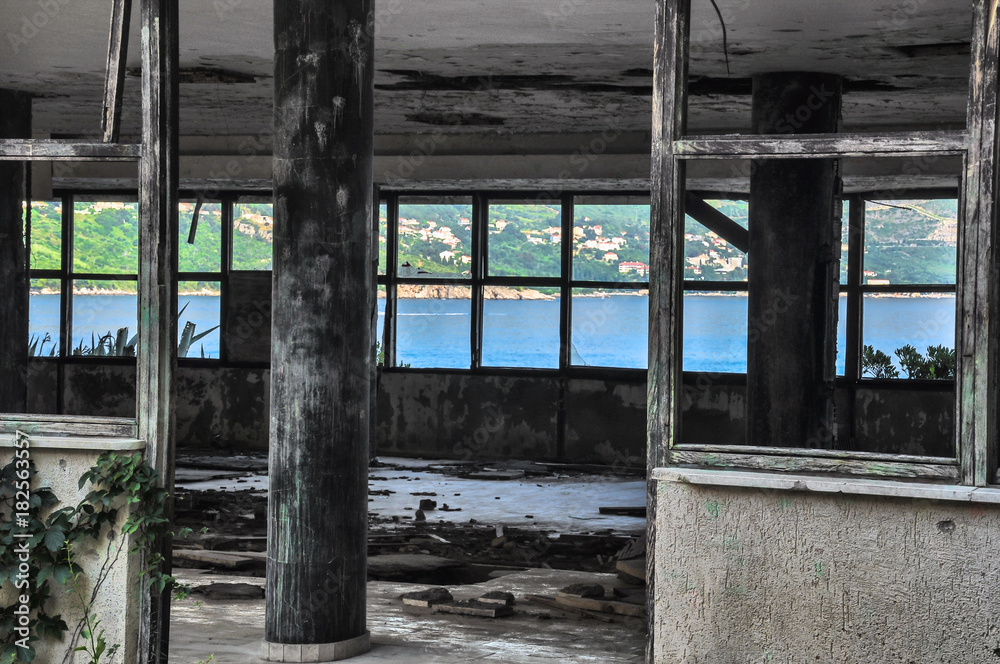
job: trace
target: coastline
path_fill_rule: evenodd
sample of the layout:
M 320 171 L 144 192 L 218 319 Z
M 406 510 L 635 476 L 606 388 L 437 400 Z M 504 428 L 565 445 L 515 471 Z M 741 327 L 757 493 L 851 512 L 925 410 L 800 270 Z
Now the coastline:
M 446 299 L 469 300 L 472 286 L 401 284 L 397 288 L 397 299 Z M 559 299 L 559 295 L 543 293 L 535 289 L 503 286 L 485 286 L 484 297 L 489 300 L 519 300 L 552 301 Z M 956 294 L 945 292 L 920 293 L 866 292 L 864 298 L 927 299 L 956 298 Z M 649 289 L 611 290 L 586 293 L 574 293 L 573 298 L 641 297 L 649 295 Z M 137 292 L 98 288 L 78 288 L 73 291 L 73 296 L 137 296 Z M 684 292 L 687 297 L 748 297 L 747 290 L 724 291 L 691 289 Z M 178 297 L 221 297 L 221 292 L 205 288 L 200 290 L 179 291 Z M 48 288 L 33 288 L 29 290 L 30 296 L 45 295 L 59 295 L 61 291 Z M 386 293 L 380 289 L 377 293 L 377 299 L 385 299 Z

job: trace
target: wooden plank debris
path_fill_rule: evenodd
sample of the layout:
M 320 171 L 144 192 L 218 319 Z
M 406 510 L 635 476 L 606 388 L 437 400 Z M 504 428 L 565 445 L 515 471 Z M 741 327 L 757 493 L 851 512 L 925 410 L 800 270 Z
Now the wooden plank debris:
M 639 517 L 646 517 L 647 512 L 645 506 L 621 506 L 617 507 L 613 506 L 601 506 L 599 509 L 599 513 L 603 515 L 613 515 Z
M 440 587 L 436 587 L 404 594 L 400 597 L 405 605 L 425 608 L 429 608 L 441 604 L 450 603 L 454 601 L 452 594 L 446 588 Z
M 604 614 L 574 607 L 558 603 L 554 598 L 530 594 L 526 594 L 523 598 L 527 601 L 563 611 L 580 615 L 600 621 L 608 623 L 614 622 L 614 618 Z
M 496 604 L 508 606 L 513 606 L 515 603 L 515 599 L 512 593 L 503 591 L 491 591 L 478 598 L 478 602 L 489 604 Z
M 613 600 L 582 597 L 560 592 L 555 599 L 558 604 L 574 608 L 632 617 L 645 617 L 645 607 L 630 603 Z
M 627 560 L 619 560 L 616 564 L 616 569 L 620 578 L 628 582 L 640 584 L 645 584 L 646 562 L 646 557 Z
M 505 605 L 485 603 L 474 600 L 467 600 L 467 601 L 436 605 L 433 610 L 437 613 L 443 613 L 477 617 L 494 618 L 507 617 L 513 615 L 514 611 L 512 607 Z
M 206 568 L 233 570 L 243 570 L 266 563 L 266 552 L 235 552 L 213 551 L 194 549 L 174 549 L 173 554 L 173 561 L 176 566 L 200 569 Z

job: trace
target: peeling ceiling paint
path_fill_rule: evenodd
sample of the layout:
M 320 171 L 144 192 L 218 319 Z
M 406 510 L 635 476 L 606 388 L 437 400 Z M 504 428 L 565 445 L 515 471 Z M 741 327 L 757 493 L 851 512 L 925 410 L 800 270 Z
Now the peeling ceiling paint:
M 376 128 L 382 134 L 446 133 L 457 135 L 485 135 L 650 130 L 654 1 L 508 0 L 501 2 L 478 0 L 383 0 L 376 5 Z M 708 0 L 693 0 L 690 127 L 694 131 L 740 131 L 749 128 L 748 82 L 754 73 L 795 69 L 840 73 L 848 78 L 843 111 L 845 129 L 961 127 L 965 122 L 971 30 L 970 2 L 955 0 L 767 0 L 718 0 L 726 26 L 730 69 L 727 74 L 720 22 Z M 4 0 L 0 9 L 0 85 L 35 93 L 35 131 L 60 135 L 97 135 L 100 123 L 109 4 L 78 1 Z M 272 126 L 271 91 L 273 71 L 272 1 L 268 0 L 222 0 L 181 4 L 180 66 L 191 75 L 181 83 L 182 135 L 269 134 Z M 123 132 L 138 133 L 138 79 L 127 79 Z M 133 18 L 128 67 L 139 67 L 138 12 Z

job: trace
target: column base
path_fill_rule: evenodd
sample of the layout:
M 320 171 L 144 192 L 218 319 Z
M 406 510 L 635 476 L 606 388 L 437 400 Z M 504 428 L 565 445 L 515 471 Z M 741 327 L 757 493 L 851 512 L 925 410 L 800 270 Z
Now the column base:
M 263 641 L 261 645 L 261 662 L 312 663 L 325 663 L 343 660 L 368 652 L 370 648 L 370 632 L 366 632 L 358 637 L 338 642 L 321 644 L 282 644 Z

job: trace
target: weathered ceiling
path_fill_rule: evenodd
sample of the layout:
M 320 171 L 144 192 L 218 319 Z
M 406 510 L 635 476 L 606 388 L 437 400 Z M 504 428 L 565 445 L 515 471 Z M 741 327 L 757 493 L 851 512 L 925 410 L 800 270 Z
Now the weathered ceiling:
M 376 125 L 379 135 L 433 133 L 480 135 L 650 131 L 654 10 L 653 0 L 379 0 L 376 11 Z M 691 129 L 701 131 L 741 131 L 749 125 L 749 77 L 758 71 L 813 70 L 845 74 L 849 83 L 844 108 L 844 129 L 960 127 L 964 124 L 971 30 L 971 3 L 963 0 L 717 0 L 725 21 L 730 65 L 727 73 L 720 20 L 709 0 L 693 0 Z M 35 131 L 63 135 L 95 135 L 98 130 L 111 0 L 4 0 L 0 5 L 0 86 L 35 92 Z M 181 3 L 182 133 L 188 135 L 269 134 L 271 121 L 272 45 L 270 0 L 208 0 Z M 128 77 L 124 131 L 138 131 L 138 77 Z M 133 19 L 129 66 L 138 69 L 138 11 Z

